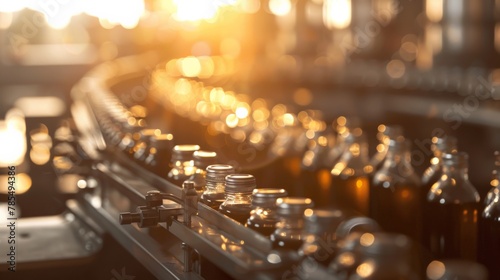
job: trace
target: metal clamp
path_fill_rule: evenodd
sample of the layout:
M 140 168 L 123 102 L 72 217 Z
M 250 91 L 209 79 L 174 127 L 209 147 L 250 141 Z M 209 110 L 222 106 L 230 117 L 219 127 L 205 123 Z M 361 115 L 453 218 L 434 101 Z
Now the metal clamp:
M 194 186 L 194 182 L 190 181 L 185 181 L 183 184 L 182 198 L 179 198 L 169 193 L 162 193 L 156 190 L 147 192 L 145 198 L 146 202 L 146 206 L 141 206 L 137 207 L 137 212 L 133 213 L 127 212 L 120 214 L 120 224 L 124 225 L 125 224 L 137 223 L 142 228 L 155 226 L 159 223 L 166 222 L 169 227 L 173 218 L 183 214 L 184 223 L 187 227 L 191 227 L 191 215 L 196 215 L 198 208 L 198 196 Z M 171 200 L 181 205 L 181 208 L 165 208 L 163 205 L 163 199 Z

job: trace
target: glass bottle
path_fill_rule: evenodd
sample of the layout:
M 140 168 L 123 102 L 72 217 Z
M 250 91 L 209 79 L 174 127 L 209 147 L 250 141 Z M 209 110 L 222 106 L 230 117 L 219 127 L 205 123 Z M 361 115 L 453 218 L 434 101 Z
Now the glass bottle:
M 305 222 L 304 221 L 304 214 L 306 210 L 312 208 L 314 205 L 311 199 L 307 198 L 286 197 L 277 199 L 276 203 L 277 207 L 278 223 L 276 223 L 276 230 L 271 234 L 270 238 L 272 242 L 273 248 L 297 251 L 302 247 L 305 235 L 303 231 Z
M 409 238 L 401 234 L 379 233 L 365 233 L 356 238 L 356 245 L 354 248 L 354 252 L 357 257 L 355 263 L 348 279 L 374 279 L 395 280 L 400 279 L 415 280 L 420 279 L 412 266 L 411 255 L 412 242 Z
M 318 210 L 306 211 L 305 214 L 305 228 L 306 236 L 303 245 L 300 250 L 301 254 L 311 257 L 317 262 L 327 266 L 334 258 L 337 252 L 337 245 L 336 232 L 337 228 L 346 218 L 345 213 L 337 209 L 328 210 L 316 209 Z
M 170 165 L 171 169 L 167 175 L 167 179 L 171 182 L 179 186 L 181 186 L 183 182 L 193 175 L 195 170 L 194 167 L 193 153 L 201 148 L 197 145 L 177 145 L 173 148 Z
M 127 154 L 129 154 L 132 149 L 140 137 L 140 131 L 144 128 L 141 126 L 136 122 L 130 122 L 125 125 L 124 129 L 125 133 L 122 136 L 118 144 L 119 149 Z
M 247 220 L 249 219 L 252 208 L 252 193 L 256 186 L 256 181 L 254 176 L 249 174 L 232 174 L 227 176 L 226 175 L 225 192 L 225 199 L 219 208 L 219 212 L 237 221 L 242 224 L 246 224 Z
M 378 126 L 377 138 L 380 142 L 376 148 L 377 152 L 371 159 L 370 163 L 373 168 L 374 172 L 378 171 L 382 167 L 388 153 L 390 139 L 395 140 L 403 137 L 403 128 L 398 125 L 382 125 L 384 124 Z
M 377 221 L 384 230 L 388 232 L 405 234 L 411 237 L 415 240 L 420 240 L 421 225 L 420 192 L 420 179 L 415 173 L 411 163 L 411 142 L 400 138 L 397 140 L 389 140 L 386 158 L 383 165 L 380 170 L 375 173 L 370 189 L 370 216 Z
M 430 161 L 430 166 L 424 171 L 421 182 L 422 184 L 422 190 L 425 202 L 426 198 L 425 197 L 431 188 L 434 183 L 438 181 L 442 174 L 442 155 L 445 153 L 452 153 L 457 151 L 457 138 L 450 136 L 446 136 L 442 137 L 433 137 L 432 140 L 431 150 L 432 150 L 434 155 Z
M 331 144 L 335 142 L 333 135 L 326 132 L 321 132 L 314 139 L 309 142 L 309 147 L 302 157 L 299 181 L 301 191 L 298 195 L 312 198 L 315 202 L 317 207 L 324 207 L 328 206 L 328 198 L 329 194 L 328 192 L 331 182 L 330 166 L 325 166 L 325 158 L 333 145 Z
M 266 185 L 280 185 L 284 186 L 288 193 L 292 194 L 295 192 L 294 185 L 297 181 L 300 174 L 300 159 L 306 147 L 306 143 L 299 141 L 305 130 L 300 126 L 295 114 L 284 111 L 274 115 L 271 125 L 276 131 L 276 135 L 272 143 L 269 148 L 268 157 L 273 159 L 272 163 L 264 168 L 260 168 L 259 172 L 254 172 L 255 176 L 261 180 L 260 182 Z M 273 112 L 277 109 L 273 107 Z M 288 110 L 286 108 L 282 110 Z
M 174 145 L 173 134 L 161 134 L 149 137 L 149 146 L 144 154 L 138 158 L 138 161 L 141 162 L 144 167 L 154 173 L 160 176 L 163 176 L 168 165 Z
M 250 228 L 260 233 L 265 236 L 270 236 L 274 232 L 277 221 L 276 210 L 276 200 L 279 198 L 288 196 L 287 191 L 283 189 L 265 188 L 259 189 L 254 189 L 252 196 L 252 208 L 250 215 L 250 217 L 247 221 L 246 225 Z
M 495 160 L 494 164 L 494 168 L 492 172 L 492 179 L 490 183 L 491 187 L 486 196 L 484 200 L 484 206 L 488 206 L 500 193 L 500 151 L 495 151 L 494 154 Z
M 138 133 L 138 137 L 137 141 L 134 141 L 134 145 L 129 151 L 129 156 L 136 160 L 142 156 L 146 151 L 148 147 L 150 137 L 156 135 L 160 135 L 161 131 L 158 129 L 143 129 Z
M 209 206 L 213 209 L 218 210 L 220 205 L 224 202 L 225 198 L 225 177 L 236 172 L 233 166 L 224 164 L 215 164 L 207 167 L 206 170 L 206 184 L 205 189 L 201 197 L 201 202 Z
M 211 165 L 216 163 L 217 159 L 217 153 L 212 151 L 204 151 L 200 150 L 193 153 L 194 163 L 195 170 L 193 175 L 191 176 L 189 180 L 194 182 L 197 193 L 201 196 L 204 191 L 206 183 L 206 168 Z
M 368 149 L 365 137 L 360 129 L 358 129 L 349 134 L 345 140 L 347 149 L 343 154 L 338 162 L 331 171 L 332 176 L 332 180 L 330 188 L 331 194 L 330 198 L 336 206 L 347 209 L 353 209 L 364 215 L 369 215 L 369 175 L 372 170 L 368 160 Z
M 355 117 L 351 117 L 339 116 L 333 125 L 337 133 L 336 141 L 334 146 L 330 149 L 326 157 L 325 161 L 325 165 L 330 167 L 334 166 L 338 162 L 347 148 L 346 139 L 352 132 L 359 133 L 361 130 L 361 121 Z
M 494 172 L 496 182 L 494 187 L 488 194 L 485 200 L 488 203 L 483 211 L 479 221 L 478 257 L 479 261 L 485 265 L 489 271 L 490 279 L 500 279 L 500 271 L 498 268 L 500 257 L 500 197 L 498 194 L 499 187 L 498 186 L 500 158 L 499 152 L 495 152 L 495 168 Z
M 443 166 L 443 173 L 439 180 L 435 182 L 427 195 L 427 201 L 424 207 L 424 225 L 423 229 L 424 244 L 430 251 L 434 258 L 460 258 L 464 259 L 475 260 L 477 247 L 477 228 L 478 210 L 480 198 L 478 193 L 475 188 L 470 182 L 468 178 L 468 155 L 463 152 L 451 154 L 442 154 Z

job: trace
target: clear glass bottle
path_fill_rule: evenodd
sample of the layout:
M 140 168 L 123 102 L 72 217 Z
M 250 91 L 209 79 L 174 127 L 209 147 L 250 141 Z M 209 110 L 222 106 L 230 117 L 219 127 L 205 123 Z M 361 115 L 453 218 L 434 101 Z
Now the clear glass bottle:
M 314 205 L 311 199 L 307 198 L 287 197 L 277 199 L 276 203 L 277 207 L 278 222 L 276 225 L 276 230 L 271 234 L 270 238 L 275 249 L 280 249 L 298 251 L 301 247 L 305 238 L 304 227 L 304 212 L 308 209 L 312 208 Z
M 352 270 L 348 272 L 348 279 L 381 279 L 394 280 L 398 279 L 415 280 L 419 279 L 418 275 L 412 265 L 411 254 L 412 243 L 410 239 L 405 236 L 400 234 L 378 233 L 364 233 L 355 237 L 355 246 L 351 249 L 355 256 L 354 265 L 351 266 Z
M 370 163 L 373 168 L 374 172 L 378 171 L 383 165 L 389 150 L 389 144 L 390 140 L 395 140 L 403 138 L 403 128 L 398 125 L 382 125 L 384 124 L 378 126 L 377 138 L 380 142 L 376 148 L 377 152 L 371 159 Z
M 250 215 L 250 217 L 247 221 L 246 226 L 260 233 L 265 236 L 270 236 L 274 232 L 277 221 L 276 210 L 276 200 L 279 198 L 285 197 L 289 194 L 284 189 L 264 188 L 259 189 L 254 189 L 252 196 L 252 208 Z
M 225 199 L 219 208 L 219 212 L 237 221 L 242 224 L 246 224 L 247 220 L 249 219 L 252 208 L 252 193 L 256 186 L 256 181 L 254 176 L 250 174 L 232 174 L 225 177 Z
M 217 158 L 217 153 L 212 151 L 204 151 L 200 150 L 193 153 L 194 163 L 195 170 L 193 175 L 188 179 L 194 182 L 197 193 L 201 196 L 205 190 L 206 180 L 206 168 L 211 165 L 216 164 Z
M 492 172 L 492 179 L 490 182 L 491 187 L 486 196 L 484 200 L 484 206 L 487 206 L 492 203 L 495 198 L 500 194 L 500 151 L 495 151 L 494 154 L 495 160 L 494 164 L 494 168 Z
M 138 158 L 138 161 L 141 162 L 144 167 L 154 173 L 160 176 L 164 176 L 164 174 L 168 166 L 171 156 L 172 151 L 174 146 L 174 140 L 172 134 L 161 134 L 149 137 L 149 146 L 146 151 L 142 156 Z
M 443 173 L 439 180 L 433 185 L 427 196 L 427 201 L 423 208 L 424 212 L 423 229 L 424 244 L 430 251 L 434 258 L 459 258 L 472 260 L 476 260 L 477 242 L 477 227 L 478 213 L 480 197 L 474 186 L 470 182 L 468 178 L 468 155 L 463 152 L 451 154 L 442 154 L 443 166 Z
M 369 176 L 373 168 L 369 165 L 368 154 L 368 149 L 365 137 L 360 129 L 354 131 L 347 136 L 345 140 L 347 149 L 342 155 L 338 163 L 331 169 L 332 180 L 330 188 L 330 196 L 333 203 L 338 207 L 355 210 L 364 215 L 369 215 Z
M 199 150 L 201 146 L 195 145 L 177 145 L 173 147 L 170 165 L 171 169 L 167 175 L 167 179 L 171 182 L 179 186 L 181 186 L 184 181 L 189 179 L 193 175 L 195 170 L 194 166 L 193 153 Z
M 421 224 L 422 219 L 421 215 L 420 200 L 421 196 L 420 191 L 420 179 L 416 174 L 411 164 L 411 142 L 400 138 L 396 140 L 391 139 L 388 143 L 388 148 L 384 164 L 379 171 L 377 171 L 373 177 L 373 181 L 370 187 L 370 216 L 377 221 L 384 230 L 388 232 L 405 234 L 420 242 Z
M 446 153 L 453 153 L 457 151 L 457 138 L 450 136 L 446 136 L 442 137 L 433 137 L 432 140 L 431 150 L 433 151 L 433 156 L 430 161 L 430 165 L 424 172 L 421 180 L 422 186 L 422 190 L 424 198 L 424 202 L 426 200 L 425 196 L 431 188 L 433 184 L 439 180 L 442 174 L 442 155 Z
M 326 210 L 318 209 L 305 212 L 305 229 L 306 235 L 304 243 L 299 252 L 302 255 L 308 256 L 312 258 L 317 262 L 326 266 L 333 260 L 336 255 L 338 246 L 337 245 L 336 232 L 337 228 L 346 218 L 345 213 L 337 209 Z
M 205 189 L 201 197 L 201 202 L 207 205 L 213 209 L 218 210 L 220 205 L 224 202 L 225 198 L 225 177 L 236 172 L 233 166 L 224 164 L 215 164 L 207 167 L 206 170 L 206 184 Z

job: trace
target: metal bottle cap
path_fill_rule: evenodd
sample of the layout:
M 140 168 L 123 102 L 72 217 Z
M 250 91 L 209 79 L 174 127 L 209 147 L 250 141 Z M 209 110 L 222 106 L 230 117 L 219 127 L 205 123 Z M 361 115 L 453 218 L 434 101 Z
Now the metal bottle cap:
M 250 174 L 233 174 L 226 176 L 225 183 L 226 183 L 225 187 L 225 191 L 228 193 L 251 193 L 256 187 L 256 180 L 254 176 Z
M 199 150 L 201 146 L 195 145 L 177 145 L 173 147 L 172 157 L 172 161 L 186 161 L 193 160 L 193 154 L 194 152 Z
M 230 165 L 224 164 L 216 164 L 212 165 L 209 165 L 206 169 L 207 172 L 206 177 L 206 181 L 212 183 L 224 183 L 225 181 L 226 176 L 227 176 L 234 173 L 235 171 L 234 167 Z
M 208 151 L 198 150 L 193 153 L 194 163 L 195 166 L 199 168 L 205 169 L 210 165 L 215 164 L 217 160 L 217 153 L 212 151 Z
M 271 208 L 275 208 L 276 206 L 276 200 L 281 197 L 285 197 L 289 194 L 283 189 L 269 188 L 262 188 L 260 189 L 255 189 L 253 190 L 252 199 L 252 206 L 264 207 Z
M 303 217 L 305 210 L 313 207 L 314 205 L 313 201 L 308 198 L 292 197 L 287 197 L 283 198 L 278 198 L 276 201 L 277 210 L 277 214 L 283 216 L 293 215 Z

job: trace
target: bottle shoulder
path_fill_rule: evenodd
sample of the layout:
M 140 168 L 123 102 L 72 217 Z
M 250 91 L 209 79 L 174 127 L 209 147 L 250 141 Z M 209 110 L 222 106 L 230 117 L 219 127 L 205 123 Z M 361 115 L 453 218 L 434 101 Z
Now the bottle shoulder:
M 493 200 L 490 204 L 486 206 L 482 214 L 483 218 L 490 219 L 500 222 L 500 201 L 497 197 L 497 199 Z
M 420 178 L 416 174 L 411 166 L 408 167 L 399 165 L 393 166 L 385 166 L 381 169 L 376 172 L 373 176 L 373 185 L 379 185 L 385 183 L 391 185 L 405 185 L 420 186 L 421 184 Z
M 448 178 L 444 179 L 442 178 L 432 186 L 427 195 L 427 202 L 438 202 L 442 204 L 448 204 L 455 203 L 453 204 L 466 203 L 480 203 L 480 198 L 479 194 L 474 186 L 467 180 L 456 180 L 452 178 Z

